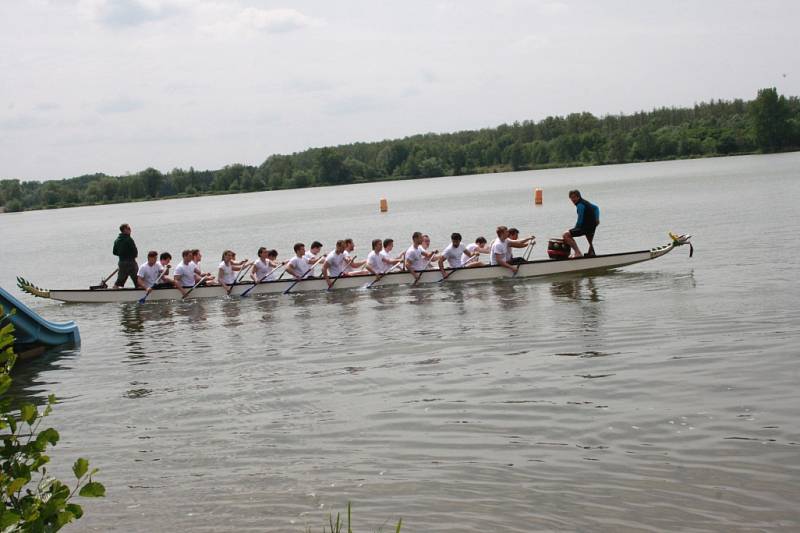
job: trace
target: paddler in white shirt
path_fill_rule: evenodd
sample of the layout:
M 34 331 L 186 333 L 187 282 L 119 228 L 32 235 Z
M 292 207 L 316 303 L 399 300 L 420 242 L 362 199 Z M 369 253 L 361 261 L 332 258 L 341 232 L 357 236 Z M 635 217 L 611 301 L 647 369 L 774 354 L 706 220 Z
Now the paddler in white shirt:
M 137 284 L 139 288 L 146 289 L 148 294 L 160 279 L 164 268 L 158 261 L 158 251 L 149 251 L 147 255 L 147 261 L 141 264 L 137 273 Z
M 322 266 L 322 275 L 326 282 L 329 288 L 331 288 L 335 279 L 341 276 L 347 276 L 347 272 L 345 270 L 346 265 L 344 253 L 345 249 L 345 240 L 340 240 L 336 242 L 335 249 L 328 254 L 325 259 Z
M 366 264 L 366 260 L 362 261 L 355 261 L 355 254 L 354 256 L 355 246 L 352 238 L 344 239 L 345 246 L 343 254 L 345 258 L 345 272 L 349 274 L 357 272 L 360 274 L 367 272 L 359 272 Z
M 154 286 L 154 288 L 170 288 L 177 287 L 176 282 L 169 276 L 169 272 L 171 268 L 171 261 L 172 257 L 169 252 L 162 252 L 159 257 L 159 261 L 161 265 L 164 269 L 164 273 L 162 274 L 161 281 Z
M 202 272 L 200 265 L 202 259 L 202 255 L 199 249 L 191 249 L 192 258 L 192 262 L 194 267 L 195 281 L 196 282 L 200 281 L 201 278 L 205 277 L 205 279 L 201 285 L 216 284 L 215 279 L 210 272 Z
M 496 230 L 497 237 L 493 242 L 491 248 L 491 265 L 498 265 L 509 269 L 516 274 L 518 267 L 507 262 L 507 248 L 506 241 L 508 237 L 508 228 L 505 226 L 498 226 Z
M 268 281 L 273 281 L 275 277 L 273 273 L 279 265 L 275 260 L 277 257 L 277 250 L 269 250 L 265 247 L 259 247 L 257 254 L 259 259 L 254 264 L 253 268 L 249 274 L 255 283 L 260 283 Z
M 438 259 L 439 268 L 444 277 L 447 275 L 445 271 L 444 264 L 446 259 L 450 268 L 472 267 L 475 263 L 475 260 L 471 260 L 472 257 L 478 254 L 469 250 L 462 242 L 462 237 L 460 233 L 454 232 L 451 236 L 451 243 L 444 250 Z M 465 261 L 464 257 L 468 258 Z
M 381 253 L 383 250 L 383 245 L 381 239 L 373 239 L 372 243 L 372 249 L 368 255 L 365 266 L 366 270 L 372 274 L 377 276 L 386 272 L 389 267 L 383 260 Z
M 237 274 L 242 268 L 242 265 L 247 262 L 234 262 L 234 252 L 230 250 L 225 250 L 222 255 L 222 260 L 219 265 L 218 270 L 218 279 L 220 284 L 224 287 L 227 292 L 230 292 L 232 285 L 236 284 Z
M 313 241 L 308 251 L 304 255 L 305 260 L 311 268 L 311 272 L 309 273 L 309 277 L 314 277 L 316 274 L 316 265 L 320 263 L 324 258 L 324 256 L 319 256 L 321 250 L 323 246 L 322 242 L 317 241 Z
M 176 267 L 174 275 L 176 286 L 185 297 L 188 289 L 192 288 L 196 283 L 195 265 L 193 261 L 193 250 L 184 250 L 182 253 L 182 262 Z
M 507 250 L 507 263 L 518 265 L 526 262 L 524 257 L 520 257 L 514 258 L 513 253 L 513 248 L 527 248 L 531 242 L 536 237 L 532 236 L 523 239 L 519 239 L 519 230 L 513 227 L 508 229 L 508 239 L 506 240 Z
M 414 232 L 412 235 L 412 246 L 407 249 L 405 253 L 405 264 L 406 270 L 410 272 L 416 281 L 429 262 L 428 258 L 425 256 L 421 245 L 423 236 L 420 232 Z
M 479 236 L 474 243 L 467 245 L 465 255 L 462 256 L 462 264 L 465 264 L 472 257 L 476 254 L 491 254 L 491 247 L 487 245 L 487 241 L 485 237 Z M 467 266 L 471 267 L 474 266 L 484 266 L 484 264 L 479 258 L 468 263 Z
M 431 240 L 428 234 L 423 234 L 422 237 L 421 248 L 423 257 L 427 258 L 431 264 L 438 259 L 434 256 L 438 253 L 438 249 L 431 252 L 429 251 L 431 243 Z
M 305 256 L 306 251 L 304 243 L 296 243 L 293 248 L 296 255 L 287 263 L 286 271 L 297 280 L 310 277 L 313 272 L 313 265 L 311 265 L 306 261 Z
M 382 251 L 381 249 L 380 254 L 383 264 L 387 271 L 392 269 L 396 264 L 404 262 L 404 253 L 399 256 L 395 258 L 391 257 L 391 253 L 394 244 L 394 240 L 390 238 L 385 238 L 382 243 Z

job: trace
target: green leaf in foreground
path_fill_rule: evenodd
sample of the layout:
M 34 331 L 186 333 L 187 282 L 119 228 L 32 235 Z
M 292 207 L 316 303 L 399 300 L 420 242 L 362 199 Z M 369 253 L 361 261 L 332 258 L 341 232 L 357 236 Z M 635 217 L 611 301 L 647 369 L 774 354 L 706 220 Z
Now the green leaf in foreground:
M 80 489 L 79 495 L 83 497 L 105 497 L 105 487 L 101 483 L 97 482 L 89 482 Z
M 76 478 L 79 479 L 85 475 L 88 470 L 89 462 L 85 458 L 80 458 L 75 461 L 73 468 L 73 472 Z

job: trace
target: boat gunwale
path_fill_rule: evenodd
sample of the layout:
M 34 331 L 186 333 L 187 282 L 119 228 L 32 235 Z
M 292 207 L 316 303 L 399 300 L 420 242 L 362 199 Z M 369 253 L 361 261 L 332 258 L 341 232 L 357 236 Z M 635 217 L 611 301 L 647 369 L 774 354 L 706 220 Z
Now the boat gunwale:
M 559 260 L 555 259 L 543 259 L 523 262 L 515 266 L 548 263 L 559 263 L 631 255 L 656 252 L 672 248 L 671 243 L 655 248 L 644 250 L 606 254 Z M 50 292 L 70 293 L 83 292 L 102 294 L 106 293 L 133 292 L 131 291 L 141 292 L 145 290 L 141 288 L 124 287 L 116 289 L 111 288 L 99 289 L 49 289 Z M 300 280 L 290 278 L 266 281 L 256 284 L 263 285 L 323 280 L 323 277 L 307 277 Z M 446 267 L 445 272 L 454 272 L 462 270 L 477 271 L 488 268 L 506 268 L 501 265 L 494 265 L 487 264 L 474 267 Z M 381 278 L 398 275 L 406 275 L 411 273 L 406 270 L 385 273 Z M 255 282 L 249 281 L 242 283 L 233 283 L 231 287 L 254 286 Z M 153 292 L 172 290 L 178 290 L 174 287 L 153 288 Z M 358 277 L 366 279 L 375 278 L 375 274 L 363 274 L 358 276 L 347 276 L 351 277 Z M 423 274 L 433 272 L 441 272 L 439 268 L 417 271 Z M 208 288 L 221 287 L 221 285 L 201 285 L 196 288 Z M 618 268 L 617 265 L 596 267 L 601 269 L 610 268 Z M 388 285 L 378 283 L 376 287 Z M 565 273 L 579 272 L 577 271 L 569 271 Z

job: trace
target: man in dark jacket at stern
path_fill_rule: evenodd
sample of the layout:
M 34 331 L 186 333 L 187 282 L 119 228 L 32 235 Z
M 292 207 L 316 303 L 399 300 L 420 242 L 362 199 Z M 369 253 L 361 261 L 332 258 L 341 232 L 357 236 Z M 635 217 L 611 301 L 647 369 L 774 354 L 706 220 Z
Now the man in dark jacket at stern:
M 122 288 L 129 276 L 135 288 L 138 269 L 138 265 L 136 259 L 138 255 L 138 251 L 134 241 L 131 236 L 131 228 L 127 223 L 123 223 L 120 227 L 120 234 L 116 239 L 113 246 L 113 254 L 118 257 L 118 276 L 113 288 L 117 289 Z

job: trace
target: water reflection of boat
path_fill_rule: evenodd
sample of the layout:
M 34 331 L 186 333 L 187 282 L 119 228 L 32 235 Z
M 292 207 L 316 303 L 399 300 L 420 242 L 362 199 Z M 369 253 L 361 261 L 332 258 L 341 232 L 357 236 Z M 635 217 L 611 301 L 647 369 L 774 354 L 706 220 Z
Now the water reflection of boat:
M 543 260 L 531 261 L 520 264 L 517 274 L 502 266 L 482 266 L 471 268 L 447 269 L 446 282 L 438 269 L 423 271 L 418 281 L 409 272 L 391 272 L 372 283 L 376 279 L 372 276 L 353 276 L 340 278 L 332 288 L 337 291 L 365 287 L 368 283 L 373 290 L 381 287 L 409 285 L 413 286 L 442 282 L 449 283 L 520 279 L 553 275 L 591 273 L 610 270 L 655 259 L 667 254 L 676 247 L 688 243 L 690 236 L 676 236 L 671 243 L 648 250 L 602 255 L 565 260 Z M 135 302 L 145 294 L 143 289 L 43 290 L 22 278 L 18 278 L 19 287 L 24 291 L 36 296 L 65 302 L 98 303 Z M 276 294 L 288 291 L 295 292 L 324 291 L 329 289 L 326 280 L 318 278 L 310 278 L 298 282 L 291 280 L 278 280 L 261 283 L 254 287 L 252 283 L 242 283 L 233 286 L 230 296 L 238 296 L 250 289 L 249 294 Z M 197 287 L 191 294 L 190 298 L 224 298 L 227 294 L 222 286 Z M 167 288 L 152 291 L 147 301 L 179 300 L 183 297 L 177 289 Z

